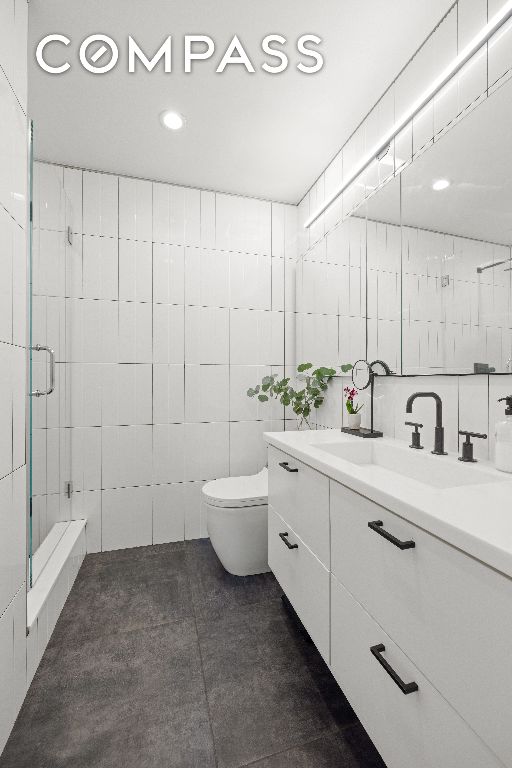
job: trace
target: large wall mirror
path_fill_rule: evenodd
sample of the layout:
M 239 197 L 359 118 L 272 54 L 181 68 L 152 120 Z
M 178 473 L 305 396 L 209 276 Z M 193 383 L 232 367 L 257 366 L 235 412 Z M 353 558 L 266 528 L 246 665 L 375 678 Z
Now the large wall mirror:
M 312 290 L 329 297 L 330 314 L 337 307 L 337 341 L 334 337 L 335 323 L 323 323 L 324 348 L 327 357 L 321 363 L 342 362 L 360 357 L 385 359 L 393 370 L 404 375 L 431 374 L 512 373 L 512 81 L 507 82 L 416 158 L 404 171 L 379 189 L 304 256 L 299 274 L 298 299 Z M 302 336 L 300 324 L 306 314 L 318 312 L 318 301 L 305 308 L 298 303 L 298 357 L 312 356 L 321 323 L 311 323 L 310 342 Z

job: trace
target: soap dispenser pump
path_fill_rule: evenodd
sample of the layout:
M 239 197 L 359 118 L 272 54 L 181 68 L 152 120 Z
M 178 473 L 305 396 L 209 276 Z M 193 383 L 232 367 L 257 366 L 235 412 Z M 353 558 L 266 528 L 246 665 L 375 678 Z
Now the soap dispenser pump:
M 495 462 L 496 468 L 505 472 L 512 473 L 512 395 L 498 399 L 498 402 L 506 401 L 505 420 L 497 423 L 495 435 L 496 439 Z

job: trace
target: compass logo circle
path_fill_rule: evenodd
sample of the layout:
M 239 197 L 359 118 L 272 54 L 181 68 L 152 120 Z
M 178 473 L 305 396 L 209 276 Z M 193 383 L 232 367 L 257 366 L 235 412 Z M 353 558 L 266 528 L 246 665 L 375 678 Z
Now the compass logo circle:
M 119 50 L 117 45 L 113 39 L 105 35 L 99 34 L 95 34 L 86 38 L 80 46 L 80 61 L 85 69 L 94 74 L 103 74 L 112 70 L 116 65 L 119 59 Z M 95 65 L 110 51 L 110 59 L 106 64 L 99 66 Z M 89 58 L 88 54 L 94 43 L 102 43 L 99 48 L 95 47 Z

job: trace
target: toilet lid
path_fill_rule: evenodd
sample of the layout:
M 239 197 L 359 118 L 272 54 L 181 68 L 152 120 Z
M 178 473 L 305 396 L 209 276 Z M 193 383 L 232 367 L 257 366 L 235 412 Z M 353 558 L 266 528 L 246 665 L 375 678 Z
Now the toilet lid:
M 212 506 L 221 507 L 241 507 L 266 505 L 268 501 L 268 471 L 265 467 L 261 472 L 256 475 L 225 478 L 214 480 L 205 484 L 202 489 L 206 502 Z

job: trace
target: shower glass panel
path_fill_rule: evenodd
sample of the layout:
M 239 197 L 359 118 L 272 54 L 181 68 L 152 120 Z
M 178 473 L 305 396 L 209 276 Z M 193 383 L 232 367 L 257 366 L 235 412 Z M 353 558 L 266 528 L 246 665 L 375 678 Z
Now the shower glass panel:
M 48 564 L 55 549 L 73 516 L 72 510 L 71 441 L 69 428 L 71 416 L 70 381 L 66 353 L 71 337 L 71 315 L 66 297 L 70 281 L 66 263 L 73 260 L 72 209 L 64 188 L 64 173 L 62 168 L 33 161 L 31 150 L 30 155 L 31 223 L 29 261 L 29 342 L 30 346 L 29 371 L 30 390 L 28 455 L 29 461 L 29 582 L 32 587 Z

